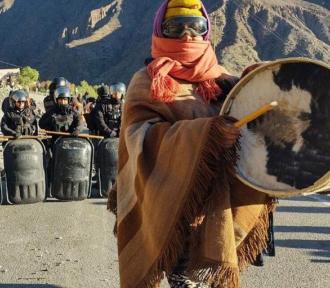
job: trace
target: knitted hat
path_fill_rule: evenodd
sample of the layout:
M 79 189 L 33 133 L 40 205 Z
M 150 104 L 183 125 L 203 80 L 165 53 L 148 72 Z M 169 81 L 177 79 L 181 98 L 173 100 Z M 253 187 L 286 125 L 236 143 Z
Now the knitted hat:
M 165 14 L 166 14 L 169 2 L 173 2 L 172 1 L 164 0 L 164 1 L 161 5 L 157 11 L 154 19 L 153 30 L 153 34 L 158 37 L 164 37 L 162 33 L 162 24 L 165 18 Z M 197 1 L 201 4 L 202 8 L 201 7 L 202 16 L 206 18 L 208 22 L 208 32 L 207 34 L 203 36 L 204 40 L 208 40 L 210 36 L 211 30 L 211 24 L 206 10 L 204 6 L 202 1 L 199 0 Z M 186 1 L 190 1 L 192 0 L 188 0 Z M 183 0 L 178 0 L 181 1 Z
M 169 0 L 167 7 L 166 13 L 164 19 L 167 19 L 171 17 L 180 16 L 203 16 L 202 8 L 202 4 L 200 0 Z

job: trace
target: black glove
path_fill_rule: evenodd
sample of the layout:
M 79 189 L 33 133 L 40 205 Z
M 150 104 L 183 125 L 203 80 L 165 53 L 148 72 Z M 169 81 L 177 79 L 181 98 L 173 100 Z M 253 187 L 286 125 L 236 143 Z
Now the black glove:
M 26 135 L 33 135 L 33 129 L 30 127 L 24 127 L 23 130 L 23 134 Z
M 235 85 L 239 82 L 240 78 L 235 76 L 229 76 L 231 77 L 216 80 L 216 82 L 220 88 L 221 89 L 221 93 L 220 96 L 222 97 L 226 97 Z
M 17 130 L 14 137 L 16 138 L 20 138 L 22 135 L 21 131 Z
M 110 137 L 113 138 L 117 137 L 118 135 L 118 130 L 117 129 L 113 129 L 110 134 Z
M 117 132 L 115 130 L 111 130 L 110 128 L 104 131 L 106 136 L 106 137 L 111 138 L 113 138 L 117 136 Z
M 71 135 L 71 136 L 76 137 L 78 137 L 80 133 L 80 131 L 78 130 L 76 130 L 72 132 Z

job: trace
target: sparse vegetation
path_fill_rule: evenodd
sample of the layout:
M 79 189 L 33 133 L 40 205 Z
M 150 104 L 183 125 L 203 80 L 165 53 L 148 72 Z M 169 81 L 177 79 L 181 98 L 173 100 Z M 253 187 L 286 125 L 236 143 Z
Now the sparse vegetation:
M 35 69 L 31 68 L 30 66 L 26 66 L 21 69 L 18 79 L 19 84 L 25 88 L 29 88 L 30 86 L 34 85 L 39 78 L 39 72 Z
M 97 94 L 96 89 L 85 80 L 84 80 L 80 82 L 79 86 L 75 87 L 77 88 L 77 92 L 82 95 L 86 93 L 87 92 L 90 96 L 95 97 L 97 97 Z

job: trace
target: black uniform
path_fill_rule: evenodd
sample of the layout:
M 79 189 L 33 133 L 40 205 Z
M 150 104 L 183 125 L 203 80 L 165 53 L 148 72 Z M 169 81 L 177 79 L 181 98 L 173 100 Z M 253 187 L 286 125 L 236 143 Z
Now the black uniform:
M 65 87 L 69 88 L 70 84 L 64 77 L 57 77 L 55 78 L 54 78 L 49 87 L 49 95 L 44 98 L 43 102 L 46 113 L 47 112 L 53 108 L 55 107 L 56 103 L 54 97 L 54 93 L 57 88 L 61 87 Z
M 50 95 L 49 95 L 47 96 L 43 99 L 43 101 L 44 107 L 46 112 L 47 112 L 53 108 L 55 108 L 53 107 L 57 104 L 54 102 L 54 98 Z
M 92 112 L 94 109 L 96 104 L 96 99 L 91 97 L 87 99 L 87 103 L 84 108 L 85 110 L 84 116 L 88 129 L 92 132 L 94 132 L 93 121 Z
M 24 108 L 26 109 L 21 110 L 14 108 L 9 107 L 5 113 L 1 121 L 1 130 L 4 135 L 18 137 L 22 135 L 38 135 L 38 127 L 35 114 L 34 115 L 33 109 L 29 108 Z
M 61 132 L 75 133 L 78 134 L 81 130 L 83 126 L 82 118 L 79 114 L 74 111 L 70 105 L 64 106 L 60 106 L 56 105 L 45 113 L 41 118 L 39 122 L 40 128 L 47 130 Z
M 102 97 L 97 103 L 95 107 L 92 112 L 91 116 L 94 130 L 97 134 L 105 137 L 119 137 L 121 121 L 122 103 L 123 102 L 111 97 Z

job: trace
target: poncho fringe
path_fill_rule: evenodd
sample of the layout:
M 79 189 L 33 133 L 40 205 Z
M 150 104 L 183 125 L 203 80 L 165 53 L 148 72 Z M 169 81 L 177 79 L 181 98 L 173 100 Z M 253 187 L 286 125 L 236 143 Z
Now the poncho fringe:
M 208 196 L 212 181 L 216 175 L 216 166 L 220 159 L 226 155 L 226 160 L 234 163 L 236 160 L 236 154 L 232 152 L 225 154 L 219 153 L 219 144 L 220 140 L 225 146 L 224 139 L 219 139 L 219 136 L 223 130 L 223 126 L 217 120 L 210 122 L 210 130 L 208 139 L 206 138 L 203 146 L 203 150 L 200 155 L 199 165 L 195 172 L 194 181 L 192 181 L 188 189 L 190 190 L 189 197 L 185 202 L 186 203 L 181 217 L 170 236 L 166 246 L 161 254 L 161 256 L 148 273 L 150 276 L 143 280 L 137 287 L 144 287 L 151 288 L 156 286 L 164 277 L 163 271 L 170 273 L 177 262 L 183 251 L 186 235 L 190 234 L 190 224 L 194 222 L 196 216 L 201 212 L 201 208 L 205 200 Z M 229 274 L 229 268 L 226 273 L 222 273 L 224 277 Z

